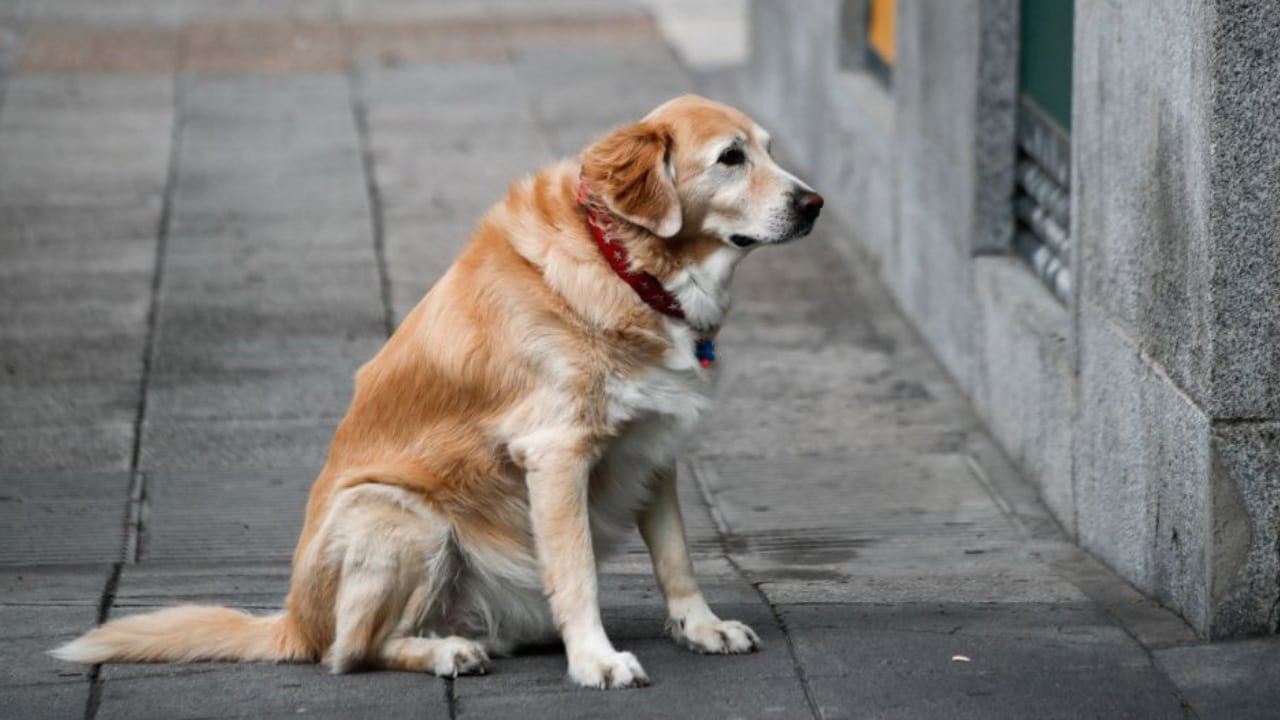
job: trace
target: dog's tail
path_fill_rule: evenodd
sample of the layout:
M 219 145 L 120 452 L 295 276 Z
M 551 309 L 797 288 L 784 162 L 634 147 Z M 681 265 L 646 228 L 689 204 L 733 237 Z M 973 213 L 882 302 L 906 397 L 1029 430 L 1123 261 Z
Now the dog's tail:
M 315 654 L 294 630 L 287 615 L 255 616 L 225 607 L 186 605 L 114 620 L 50 652 L 62 660 L 90 664 L 113 662 L 270 661 L 306 661 L 315 659 Z

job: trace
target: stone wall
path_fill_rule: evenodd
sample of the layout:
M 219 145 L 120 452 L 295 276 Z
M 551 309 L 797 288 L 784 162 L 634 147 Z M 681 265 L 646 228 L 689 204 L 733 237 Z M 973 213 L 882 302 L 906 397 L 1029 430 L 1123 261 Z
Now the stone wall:
M 1280 91 L 1280 4 L 1225 0 L 1076 1 L 1072 182 L 1075 299 L 1065 308 L 1011 254 L 1018 0 L 898 3 L 896 61 L 887 83 L 863 67 L 865 0 L 753 0 L 749 74 L 757 112 L 776 131 L 853 233 L 845 256 L 873 265 L 1066 531 L 1147 593 L 1174 608 L 1210 637 L 1276 632 L 1280 582 Z

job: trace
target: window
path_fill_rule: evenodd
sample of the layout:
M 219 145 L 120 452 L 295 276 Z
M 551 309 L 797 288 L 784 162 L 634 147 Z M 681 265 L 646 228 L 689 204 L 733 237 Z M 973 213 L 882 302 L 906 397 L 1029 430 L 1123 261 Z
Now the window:
M 867 47 L 866 58 L 867 67 L 884 81 L 888 82 L 895 55 L 895 22 L 896 0 L 869 0 L 867 7 Z
M 1059 299 L 1068 303 L 1071 296 L 1070 257 L 1072 246 L 1070 235 L 1070 131 L 1071 127 L 1072 43 L 1074 0 L 1021 0 L 1021 22 L 1020 33 L 1017 186 L 1014 207 L 1017 222 L 1014 247 Z

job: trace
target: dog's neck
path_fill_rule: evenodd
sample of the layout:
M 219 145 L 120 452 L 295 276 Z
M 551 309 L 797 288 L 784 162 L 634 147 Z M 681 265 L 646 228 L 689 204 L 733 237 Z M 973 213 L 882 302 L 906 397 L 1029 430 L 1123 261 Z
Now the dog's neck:
M 590 227 L 603 256 L 618 276 L 630 285 L 643 300 L 658 312 L 677 321 L 686 323 L 702 336 L 714 337 L 731 305 L 729 287 L 736 265 L 746 253 L 712 238 L 696 238 L 680 237 L 664 240 L 645 228 L 613 214 L 600 199 L 591 194 L 583 181 L 580 185 L 578 201 L 586 211 Z M 695 243 L 702 247 L 691 248 Z

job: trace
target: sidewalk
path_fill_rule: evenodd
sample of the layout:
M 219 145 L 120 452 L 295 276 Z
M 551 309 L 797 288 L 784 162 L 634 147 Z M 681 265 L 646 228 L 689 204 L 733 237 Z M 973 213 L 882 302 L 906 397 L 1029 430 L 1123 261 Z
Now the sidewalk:
M 713 608 L 758 630 L 765 650 L 746 657 L 699 657 L 662 637 L 663 609 L 639 538 L 602 571 L 604 620 L 616 645 L 638 655 L 655 684 L 645 690 L 605 693 L 571 688 L 558 646 L 499 660 L 492 675 L 446 680 L 395 672 L 334 676 L 308 665 L 64 665 L 43 653 L 104 619 L 177 602 L 211 602 L 264 611 L 280 607 L 307 491 L 350 395 L 352 374 L 449 264 L 475 219 L 515 178 L 688 89 L 727 92 L 723 73 L 690 72 L 662 39 L 714 36 L 710 14 L 689 13 L 695 25 L 608 0 L 295 0 L 276 2 L 29 0 L 0 7 L 0 640 L 0 714 L 17 718 L 409 717 L 452 718 L 829 718 L 1274 717 L 1280 704 L 1280 644 L 1271 639 L 1211 646 L 1067 543 L 982 430 L 969 407 L 866 269 L 835 252 L 829 237 L 851 231 L 824 220 L 813 238 L 749 258 L 735 283 L 736 309 L 721 338 L 721 405 L 682 468 L 682 491 L 700 576 Z

